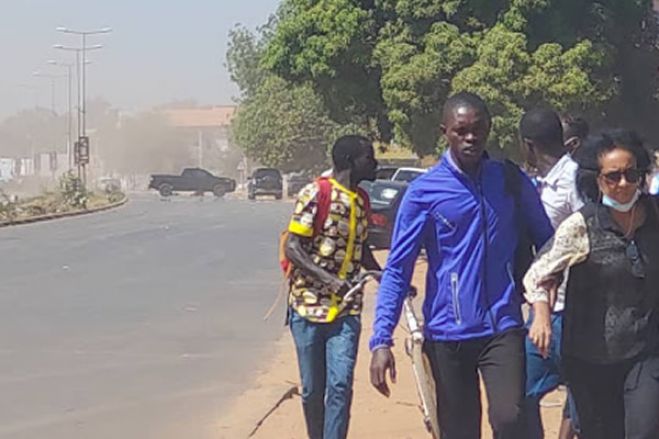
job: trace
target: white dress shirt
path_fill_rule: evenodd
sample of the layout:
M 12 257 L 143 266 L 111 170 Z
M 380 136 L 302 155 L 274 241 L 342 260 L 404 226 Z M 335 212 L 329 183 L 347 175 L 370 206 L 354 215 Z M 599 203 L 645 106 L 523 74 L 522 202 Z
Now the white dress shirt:
M 554 166 L 546 176 L 537 178 L 540 197 L 552 225 L 556 230 L 561 223 L 575 212 L 581 209 L 584 204 L 578 195 L 576 187 L 576 174 L 578 167 L 577 163 L 573 160 L 569 154 L 565 154 Z M 559 289 L 555 306 L 554 307 L 554 312 L 560 312 L 564 310 L 565 302 L 565 295 L 567 280 L 567 275 L 565 280 Z

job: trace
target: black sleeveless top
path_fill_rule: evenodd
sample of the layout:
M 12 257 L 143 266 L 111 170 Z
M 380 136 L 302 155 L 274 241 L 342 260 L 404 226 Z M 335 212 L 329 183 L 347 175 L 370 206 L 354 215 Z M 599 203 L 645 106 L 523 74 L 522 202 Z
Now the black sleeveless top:
M 608 364 L 659 352 L 659 217 L 656 199 L 645 196 L 639 201 L 646 204 L 647 219 L 631 239 L 627 239 L 613 219 L 608 208 L 600 204 L 589 203 L 581 211 L 586 224 L 590 248 L 587 259 L 571 267 L 567 288 L 562 347 L 564 355 L 574 357 L 595 363 Z

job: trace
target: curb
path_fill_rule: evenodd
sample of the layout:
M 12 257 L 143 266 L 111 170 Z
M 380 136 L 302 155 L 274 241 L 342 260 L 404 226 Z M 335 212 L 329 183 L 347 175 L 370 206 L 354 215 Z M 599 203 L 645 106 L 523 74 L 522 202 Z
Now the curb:
M 103 206 L 97 207 L 92 209 L 80 210 L 50 214 L 41 215 L 9 221 L 0 221 L 0 228 L 18 225 L 29 224 L 39 222 L 52 220 L 89 214 L 96 213 L 120 207 L 128 202 L 128 197 L 124 195 L 124 198 L 120 201 Z

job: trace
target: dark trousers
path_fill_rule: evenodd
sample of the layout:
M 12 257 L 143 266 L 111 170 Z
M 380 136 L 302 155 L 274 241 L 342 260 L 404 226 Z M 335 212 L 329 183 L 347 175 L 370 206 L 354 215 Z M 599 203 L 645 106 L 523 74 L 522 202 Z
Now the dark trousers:
M 525 393 L 525 352 L 524 341 L 526 332 L 522 329 L 514 329 L 492 337 L 456 342 L 425 342 L 425 350 L 431 365 L 436 386 L 438 417 L 442 439 L 481 439 L 481 417 L 482 413 L 479 377 L 478 372 L 482 376 L 489 403 L 489 421 L 497 439 L 525 439 L 522 409 Z
M 563 357 L 566 376 L 569 381 L 579 415 L 581 427 L 580 439 L 659 439 L 659 356 L 650 358 L 607 365 L 594 364 L 570 357 Z

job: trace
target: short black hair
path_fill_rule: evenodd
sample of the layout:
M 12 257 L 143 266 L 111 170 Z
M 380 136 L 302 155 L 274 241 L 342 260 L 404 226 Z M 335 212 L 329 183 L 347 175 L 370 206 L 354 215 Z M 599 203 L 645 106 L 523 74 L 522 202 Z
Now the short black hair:
M 342 171 L 351 168 L 355 159 L 363 155 L 366 151 L 366 147 L 372 147 L 372 142 L 366 137 L 358 135 L 345 135 L 336 140 L 332 149 L 332 156 L 333 168 L 337 171 Z
M 485 116 L 490 127 L 492 122 L 490 112 L 484 100 L 479 96 L 474 93 L 463 91 L 464 92 L 459 92 L 449 97 L 444 104 L 442 114 L 442 121 L 446 121 L 449 115 L 452 115 L 457 108 L 466 107 L 474 109 Z
M 519 127 L 520 134 L 523 139 L 527 139 L 533 142 L 534 146 L 545 152 L 553 155 L 560 156 L 566 152 L 563 141 L 563 129 L 559 115 L 552 109 L 548 107 L 536 107 L 526 112 L 521 119 Z
M 597 201 L 599 197 L 599 189 L 597 180 L 600 170 L 600 158 L 605 154 L 616 149 L 622 149 L 628 151 L 636 158 L 637 168 L 647 174 L 650 170 L 652 162 L 649 154 L 638 134 L 634 131 L 621 129 L 613 129 L 598 135 L 588 137 L 582 146 L 574 152 L 573 158 L 579 166 L 576 178 L 576 183 L 579 194 L 584 200 Z M 646 183 L 644 177 L 641 181 L 641 187 Z
M 578 116 L 574 116 L 570 114 L 564 114 L 561 116 L 561 120 L 564 126 L 564 139 L 568 139 L 574 137 L 576 137 L 582 140 L 586 138 L 589 134 L 589 126 L 587 122 L 584 118 Z

